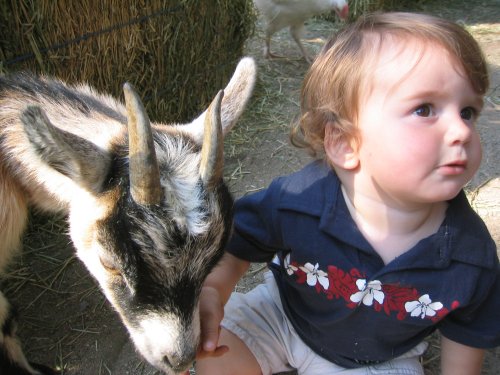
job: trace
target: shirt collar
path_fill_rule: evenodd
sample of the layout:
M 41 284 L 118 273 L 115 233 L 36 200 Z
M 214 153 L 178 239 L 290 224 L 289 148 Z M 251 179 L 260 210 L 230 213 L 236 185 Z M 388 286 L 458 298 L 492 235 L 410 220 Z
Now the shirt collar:
M 493 268 L 497 266 L 498 262 L 498 258 L 496 250 L 496 245 L 483 221 L 470 205 L 464 192 L 462 190 L 458 196 L 451 200 L 446 215 L 445 219 L 440 229 L 444 234 L 447 241 L 445 249 L 449 252 L 449 256 L 452 259 L 463 262 L 486 268 Z M 445 258 L 448 254 L 444 254 Z
M 433 268 L 446 268 L 453 261 L 466 263 L 485 268 L 495 268 L 498 263 L 495 244 L 483 222 L 470 206 L 463 190 L 459 195 L 450 201 L 445 218 L 437 233 L 423 239 L 407 252 L 393 262 L 400 267 L 404 264 L 412 268 L 420 267 Z M 280 208 L 290 209 L 319 218 L 319 229 L 324 232 L 361 251 L 371 254 L 376 254 L 373 248 L 363 236 L 357 227 L 349 212 L 340 187 L 340 181 L 332 169 L 324 162 L 317 161 L 312 163 L 297 174 L 287 183 L 287 192 L 293 194 L 286 194 L 280 202 Z

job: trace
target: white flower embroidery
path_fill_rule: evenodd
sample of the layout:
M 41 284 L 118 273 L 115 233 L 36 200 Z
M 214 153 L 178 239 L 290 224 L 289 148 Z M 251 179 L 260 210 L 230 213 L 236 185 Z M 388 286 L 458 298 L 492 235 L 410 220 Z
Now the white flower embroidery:
M 434 302 L 430 299 L 428 293 L 420 297 L 417 301 L 405 302 L 405 310 L 411 313 L 410 315 L 413 317 L 420 316 L 422 320 L 427 316 L 431 317 L 436 315 L 436 312 L 442 308 L 443 308 L 443 304 L 439 302 Z
M 315 266 L 314 266 L 309 262 L 299 268 L 306 273 L 307 277 L 307 284 L 311 286 L 315 286 L 319 282 L 324 289 L 328 289 L 329 283 L 328 274 L 321 270 L 318 270 L 319 266 L 317 262 Z
M 291 264 L 290 263 L 290 253 L 288 253 L 284 260 L 284 266 L 288 275 L 291 275 L 299 269 Z
M 353 293 L 350 297 L 351 302 L 359 303 L 361 300 L 365 306 L 373 306 L 373 300 L 375 300 L 382 305 L 385 296 L 382 290 L 382 285 L 380 281 L 376 280 L 371 281 L 367 283 L 365 279 L 359 279 L 355 282 L 360 292 Z

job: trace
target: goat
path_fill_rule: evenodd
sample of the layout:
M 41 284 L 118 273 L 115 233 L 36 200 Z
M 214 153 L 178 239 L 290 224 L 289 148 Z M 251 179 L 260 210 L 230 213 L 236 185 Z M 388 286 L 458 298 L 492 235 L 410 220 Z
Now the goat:
M 226 88 L 218 93 L 206 111 L 189 124 L 151 124 L 140 99 L 131 84 L 124 83 L 125 105 L 108 95 L 99 94 L 87 85 L 71 86 L 56 79 L 19 73 L 0 77 L 0 257 L 0 272 L 4 269 L 20 247 L 29 207 L 67 214 L 70 235 L 78 257 L 97 281 L 106 297 L 119 315 L 140 354 L 156 368 L 168 374 L 184 373 L 194 360 L 200 336 L 198 301 L 203 281 L 219 260 L 232 227 L 232 198 L 223 180 L 223 138 L 240 117 L 252 93 L 256 75 L 255 62 L 250 58 L 242 58 Z M 10 304 L 0 291 L 0 373 L 35 375 L 52 373 L 50 369 L 28 363 L 15 333 L 15 322 Z

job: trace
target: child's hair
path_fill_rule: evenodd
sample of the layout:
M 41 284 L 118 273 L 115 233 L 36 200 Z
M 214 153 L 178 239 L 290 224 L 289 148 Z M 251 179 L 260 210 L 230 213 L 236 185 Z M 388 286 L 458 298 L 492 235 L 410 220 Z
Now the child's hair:
M 308 149 L 313 156 L 324 155 L 325 125 L 333 126 L 333 141 L 344 139 L 360 143 L 356 123 L 362 90 L 367 87 L 373 67 L 373 62 L 386 36 L 396 37 L 400 40 L 415 40 L 432 43 L 442 46 L 463 69 L 473 88 L 479 95 L 485 95 L 489 86 L 489 81 L 486 62 L 478 43 L 464 28 L 450 21 L 429 15 L 410 13 L 374 13 L 363 16 L 353 23 L 348 25 L 328 41 L 306 74 L 301 90 L 301 116 L 291 131 L 291 141 L 295 146 Z

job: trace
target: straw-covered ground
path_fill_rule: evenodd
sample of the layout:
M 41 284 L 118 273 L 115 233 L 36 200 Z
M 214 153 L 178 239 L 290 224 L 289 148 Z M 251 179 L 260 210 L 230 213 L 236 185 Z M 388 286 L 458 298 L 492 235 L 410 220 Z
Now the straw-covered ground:
M 74 375 L 127 374 L 156 374 L 154 370 L 142 362 L 135 353 L 123 327 L 94 282 L 73 254 L 69 238 L 63 234 L 68 230 L 63 218 L 34 214 L 25 238 L 23 255 L 19 259 L 3 289 L 7 295 L 19 308 L 21 318 L 20 335 L 29 358 L 34 361 L 58 367 L 63 374 Z M 262 31 L 259 27 L 256 34 L 248 43 L 247 54 L 256 57 L 259 69 L 259 77 L 254 97 L 242 119 L 226 141 L 226 175 L 228 184 L 236 197 L 264 188 L 275 176 L 293 172 L 309 160 L 305 153 L 288 146 L 288 127 L 298 112 L 298 99 L 301 80 L 308 66 L 300 57 L 297 47 L 285 31 L 274 36 L 272 45 L 273 51 L 291 58 L 270 61 L 261 59 Z M 492 74 L 492 88 L 487 97 L 485 110 L 478 126 L 484 141 L 484 160 L 481 169 L 469 188 L 470 193 L 479 212 L 486 220 L 498 244 L 500 240 L 499 216 L 500 163 L 498 151 L 500 142 L 499 122 L 500 104 L 499 90 L 500 80 L 500 8 L 497 0 L 470 1 L 443 1 L 426 1 L 426 11 L 464 23 L 482 45 L 489 61 Z M 313 54 L 317 53 L 326 39 L 337 25 L 327 21 L 314 19 L 308 22 L 304 45 Z M 439 354 L 439 340 L 432 336 L 429 350 L 423 360 L 428 375 L 438 374 Z M 483 374 L 497 374 L 500 367 L 500 348 L 488 351 Z M 238 285 L 238 290 L 248 290 L 261 280 L 262 265 L 255 265 L 244 280 Z

